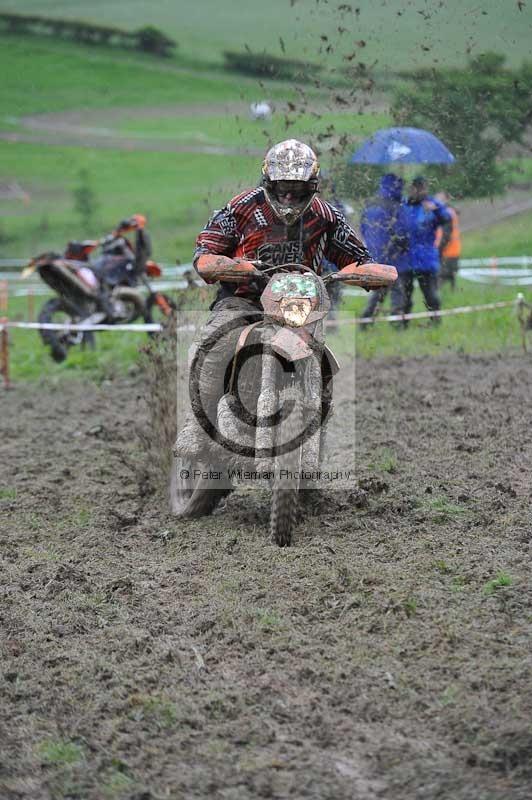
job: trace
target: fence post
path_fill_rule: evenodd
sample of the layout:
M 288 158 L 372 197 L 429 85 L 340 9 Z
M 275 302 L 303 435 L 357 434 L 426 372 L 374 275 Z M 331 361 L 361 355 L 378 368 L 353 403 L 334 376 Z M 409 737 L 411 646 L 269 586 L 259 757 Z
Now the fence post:
M 9 368 L 9 344 L 7 323 L 8 303 L 8 283 L 7 280 L 0 281 L 0 373 L 3 377 L 5 389 L 10 389 Z
M 29 323 L 34 321 L 34 291 L 31 285 L 28 287 L 27 298 L 27 314 Z
M 5 390 L 10 388 L 9 367 L 9 348 L 8 329 L 5 323 L 7 323 L 7 318 L 0 318 L 0 373 L 3 377 L 4 385 Z
M 8 281 L 3 279 L 0 283 L 0 317 L 7 317 L 8 309 Z
M 523 293 L 519 292 L 516 299 L 516 305 L 517 315 L 520 326 L 523 351 L 526 353 L 527 351 L 526 333 L 528 325 L 526 317 L 526 310 L 530 309 L 530 305 L 525 301 Z M 529 318 L 532 319 L 532 314 Z

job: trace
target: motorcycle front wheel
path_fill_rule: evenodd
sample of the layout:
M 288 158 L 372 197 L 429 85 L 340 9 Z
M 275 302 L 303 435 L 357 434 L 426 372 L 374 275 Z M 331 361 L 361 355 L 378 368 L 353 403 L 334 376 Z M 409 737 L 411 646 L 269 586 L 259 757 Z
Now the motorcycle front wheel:
M 113 305 L 113 318 L 114 322 L 122 324 L 129 324 L 135 322 L 144 312 L 144 303 L 141 295 L 136 289 L 127 287 L 116 287 L 113 291 L 111 298 Z
M 52 359 L 58 363 L 66 360 L 69 348 L 83 338 L 78 335 L 63 331 L 47 330 L 40 330 L 39 332 L 42 340 L 45 345 L 50 347 Z M 54 323 L 57 324 L 72 324 L 77 321 L 73 316 L 67 304 L 60 298 L 53 298 L 46 302 L 39 314 L 38 319 L 39 323 L 46 324 Z
M 280 395 L 282 415 L 277 434 L 276 445 L 279 451 L 275 458 L 270 517 L 270 531 L 273 541 L 281 547 L 287 547 L 291 545 L 292 539 L 292 532 L 298 510 L 302 448 L 302 444 L 295 441 L 291 447 L 294 431 L 301 431 L 303 415 L 301 392 L 300 387 L 296 385 L 287 387 L 281 390 Z

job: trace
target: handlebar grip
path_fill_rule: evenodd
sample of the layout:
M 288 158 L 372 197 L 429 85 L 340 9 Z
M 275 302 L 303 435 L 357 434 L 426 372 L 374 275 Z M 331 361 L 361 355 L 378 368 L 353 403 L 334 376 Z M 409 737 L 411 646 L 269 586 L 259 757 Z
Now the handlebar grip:
M 395 267 L 390 265 L 369 262 L 361 265 L 355 264 L 349 264 L 337 273 L 337 277 L 348 284 L 361 286 L 368 289 L 376 289 L 388 287 L 396 281 L 397 277 L 397 271 Z

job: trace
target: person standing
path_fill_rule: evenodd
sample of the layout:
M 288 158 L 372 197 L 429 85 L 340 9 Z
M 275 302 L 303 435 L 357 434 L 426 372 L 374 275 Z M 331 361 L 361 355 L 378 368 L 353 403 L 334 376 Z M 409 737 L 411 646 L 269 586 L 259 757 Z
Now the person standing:
M 361 217 L 361 233 L 366 246 L 376 260 L 395 266 L 399 274 L 403 270 L 408 270 L 408 263 L 406 259 L 408 240 L 406 233 L 406 220 L 402 206 L 403 179 L 392 173 L 387 173 L 381 178 L 377 195 L 368 202 L 363 210 Z M 372 318 L 378 306 L 385 298 L 387 291 L 386 289 L 372 291 L 362 315 L 365 318 Z M 392 307 L 394 304 L 395 283 L 391 290 L 392 294 Z M 401 292 L 396 300 L 395 305 L 400 303 Z M 364 325 L 362 329 L 368 327 Z
M 417 176 L 412 182 L 408 198 L 402 205 L 403 217 L 409 244 L 406 259 L 409 267 L 399 272 L 396 290 L 392 299 L 392 314 L 408 314 L 412 311 L 414 282 L 417 278 L 427 309 L 431 311 L 440 311 L 441 304 L 438 288 L 438 275 L 440 264 L 438 249 L 435 244 L 436 230 L 450 223 L 451 215 L 447 206 L 428 194 L 428 181 L 422 176 Z
M 439 278 L 440 286 L 447 280 L 450 284 L 454 291 L 456 284 L 456 276 L 458 272 L 458 263 L 461 252 L 461 240 L 459 222 L 459 211 L 455 208 L 449 205 L 449 195 L 445 192 L 440 192 L 434 196 L 439 201 L 447 206 L 451 216 L 451 221 L 446 225 L 438 229 L 436 237 L 436 245 L 439 251 L 441 263 Z

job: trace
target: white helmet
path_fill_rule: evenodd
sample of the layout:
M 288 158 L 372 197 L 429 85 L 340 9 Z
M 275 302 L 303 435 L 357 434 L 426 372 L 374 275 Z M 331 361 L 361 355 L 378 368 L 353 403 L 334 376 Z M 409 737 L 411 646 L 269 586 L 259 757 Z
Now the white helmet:
M 294 139 L 290 139 L 274 145 L 267 153 L 262 166 L 263 184 L 267 200 L 276 215 L 287 225 L 292 225 L 306 210 L 312 201 L 318 188 L 319 165 L 316 154 L 310 147 Z

